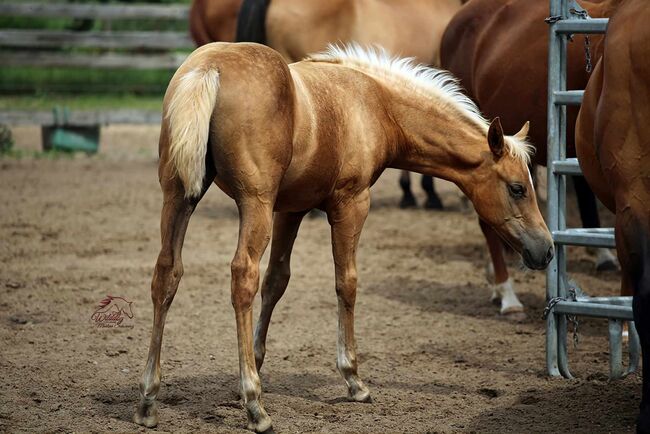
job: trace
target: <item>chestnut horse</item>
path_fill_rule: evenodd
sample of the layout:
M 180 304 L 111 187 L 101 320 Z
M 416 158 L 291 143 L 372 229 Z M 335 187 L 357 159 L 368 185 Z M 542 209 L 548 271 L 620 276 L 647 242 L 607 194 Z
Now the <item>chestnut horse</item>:
M 438 176 L 456 183 L 473 203 L 479 215 L 520 253 L 530 268 L 543 269 L 553 256 L 553 242 L 537 205 L 528 170 L 528 146 L 524 139 L 526 128 L 513 136 L 505 136 L 498 118 L 489 124 L 446 72 L 412 64 L 408 59 L 389 58 L 385 51 L 367 51 L 355 45 L 342 49 L 334 47 L 308 60 L 288 65 L 276 51 L 258 44 L 211 43 L 196 50 L 175 73 L 165 94 L 159 149 L 159 177 L 163 193 L 161 224 L 162 247 L 155 268 L 152 284 L 154 318 L 149 354 L 140 388 L 141 400 L 133 420 L 148 427 L 158 424 L 155 400 L 161 383 L 160 352 L 165 319 L 183 273 L 181 249 L 191 214 L 213 181 L 239 206 L 239 241 L 232 264 L 232 301 L 236 318 L 240 366 L 240 389 L 251 429 L 260 432 L 271 429 L 271 420 L 261 404 L 261 386 L 258 371 L 264 361 L 266 336 L 272 312 L 289 283 L 291 250 L 302 218 L 311 208 L 325 210 L 331 229 L 339 319 L 337 367 L 347 384 L 350 400 L 368 402 L 371 394 L 358 375 L 353 322 L 357 282 L 356 249 L 370 203 L 369 188 L 388 166 Z M 262 286 L 262 308 L 254 338 L 252 304 L 259 287 L 259 262 L 272 235 L 273 239 L 269 263 Z
M 325 49 L 329 43 L 354 42 L 364 45 L 379 45 L 395 55 L 413 57 L 420 63 L 435 66 L 439 66 L 439 47 L 443 32 L 449 21 L 466 0 L 338 0 L 316 1 L 292 0 L 193 0 L 190 17 L 190 31 L 197 45 L 220 41 L 255 42 L 265 44 L 278 51 L 289 63 L 301 60 L 308 54 Z M 422 187 L 427 194 L 425 208 L 442 209 L 443 205 L 435 190 L 432 177 L 422 177 Z M 409 173 L 403 170 L 399 180 L 404 193 L 399 206 L 406 207 L 416 206 L 416 200 L 412 192 Z M 236 12 L 241 6 L 238 23 Z
M 633 294 L 633 314 L 641 343 L 643 358 L 643 376 L 642 397 L 637 425 L 637 433 L 650 433 L 650 121 L 650 27 L 650 9 L 646 0 L 626 0 L 611 18 L 605 38 L 603 57 L 597 65 L 587 86 L 577 123 L 575 141 L 580 164 L 585 177 L 603 203 L 616 214 L 616 245 L 622 272 L 622 293 Z
M 529 135 L 532 144 L 538 148 L 532 162 L 546 166 L 547 87 L 548 79 L 548 27 L 544 20 L 548 15 L 548 2 L 525 0 L 473 0 L 465 5 L 451 21 L 443 37 L 441 49 L 441 66 L 456 75 L 470 96 L 487 116 L 501 115 L 506 131 L 530 119 L 531 125 Z M 493 281 L 493 301 L 501 300 L 501 314 L 514 314 L 515 318 L 522 315 L 523 307 L 516 295 L 505 263 L 502 242 L 489 226 L 480 221 L 492 260 L 492 269 L 488 273 L 488 279 Z M 590 76 L 585 69 L 584 37 L 575 35 L 573 43 L 568 44 L 567 68 L 569 89 L 584 89 Z M 594 196 L 583 177 L 573 177 L 584 227 L 599 227 L 600 223 Z M 621 0 L 604 0 L 597 2 L 581 2 L 592 17 L 608 17 Z M 567 124 L 567 156 L 575 156 L 573 137 L 577 108 L 569 106 Z M 599 269 L 616 267 L 615 259 L 608 249 L 598 249 L 597 265 Z M 600 56 L 602 36 L 591 36 L 591 55 L 595 60 Z

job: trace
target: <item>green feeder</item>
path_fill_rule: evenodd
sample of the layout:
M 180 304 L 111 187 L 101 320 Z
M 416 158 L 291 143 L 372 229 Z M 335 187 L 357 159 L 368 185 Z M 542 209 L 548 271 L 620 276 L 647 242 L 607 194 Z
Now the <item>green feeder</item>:
M 69 111 L 66 107 L 61 111 L 57 106 L 53 110 L 55 124 L 51 126 L 42 126 L 42 137 L 44 150 L 56 150 L 68 152 L 72 152 L 79 151 L 91 154 L 98 152 L 99 140 L 99 125 L 86 126 L 82 125 L 69 124 Z

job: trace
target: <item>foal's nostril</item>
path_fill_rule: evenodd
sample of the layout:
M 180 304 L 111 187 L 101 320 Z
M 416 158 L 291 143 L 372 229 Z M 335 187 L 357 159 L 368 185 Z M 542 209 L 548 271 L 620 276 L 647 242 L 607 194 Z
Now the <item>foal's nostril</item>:
M 550 246 L 546 254 L 545 261 L 547 265 L 552 259 L 554 255 L 554 250 L 553 246 Z

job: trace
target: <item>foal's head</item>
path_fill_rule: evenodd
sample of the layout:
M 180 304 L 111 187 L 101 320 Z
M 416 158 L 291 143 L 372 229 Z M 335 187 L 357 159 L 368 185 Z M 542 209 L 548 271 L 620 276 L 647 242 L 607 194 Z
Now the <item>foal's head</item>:
M 503 239 L 521 254 L 526 266 L 535 269 L 544 269 L 554 254 L 552 238 L 538 208 L 534 187 L 528 165 L 529 159 L 528 148 L 525 139 L 528 129 L 528 122 L 515 136 L 505 136 L 498 117 L 489 126 L 486 139 L 490 150 L 484 153 L 483 163 L 476 169 L 476 181 L 468 193 L 481 219 L 493 227 Z

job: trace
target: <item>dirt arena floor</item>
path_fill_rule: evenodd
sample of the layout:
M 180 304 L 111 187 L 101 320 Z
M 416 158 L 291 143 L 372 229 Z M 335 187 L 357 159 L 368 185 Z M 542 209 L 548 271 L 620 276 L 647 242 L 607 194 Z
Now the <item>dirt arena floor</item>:
M 373 189 L 373 204 L 360 245 L 356 329 L 361 374 L 371 389 L 373 404 L 347 403 L 345 386 L 335 368 L 336 306 L 328 226 L 324 218 L 306 219 L 301 228 L 292 260 L 293 275 L 288 291 L 276 309 L 269 335 L 266 362 L 261 374 L 265 404 L 278 433 L 331 432 L 495 432 L 613 432 L 632 432 L 640 395 L 640 375 L 609 383 L 605 321 L 581 321 L 579 347 L 570 351 L 575 380 L 550 379 L 545 374 L 544 323 L 540 318 L 544 304 L 545 274 L 511 268 L 529 319 L 519 323 L 503 320 L 490 302 L 484 271 L 487 255 L 474 213 L 465 207 L 455 186 L 438 183 L 448 212 L 398 210 L 397 172 L 388 170 Z M 157 128 L 113 127 L 103 129 L 101 151 L 97 156 L 0 158 L 0 432 L 146 432 L 130 421 L 138 397 L 137 385 L 144 366 L 152 318 L 149 284 L 158 250 L 161 195 L 157 181 Z M 236 244 L 238 220 L 235 205 L 214 186 L 199 206 L 189 226 L 184 251 L 185 274 L 168 318 L 163 347 L 159 432 L 245 432 L 246 416 L 238 398 L 238 367 L 234 316 L 230 301 L 230 263 Z M 618 288 L 618 273 L 595 274 L 592 257 L 584 249 L 571 250 L 571 274 L 590 294 L 614 294 Z M 97 328 L 90 318 L 105 295 L 121 296 L 132 302 L 134 317 L 117 328 Z M 17 149 L 38 148 L 40 140 L 38 129 L 15 129 Z

